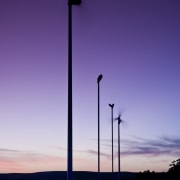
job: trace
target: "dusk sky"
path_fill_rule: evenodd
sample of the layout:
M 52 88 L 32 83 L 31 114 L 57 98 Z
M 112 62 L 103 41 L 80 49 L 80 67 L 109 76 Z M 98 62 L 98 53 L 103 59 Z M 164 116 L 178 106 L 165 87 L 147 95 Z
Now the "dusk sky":
M 108 104 L 114 102 L 114 117 L 117 117 L 119 111 L 123 112 L 122 118 L 127 124 L 121 126 L 121 170 L 137 172 L 146 170 L 167 171 L 170 163 L 180 157 L 180 46 L 180 0 L 82 0 L 82 6 L 73 6 L 73 151 L 73 170 L 97 171 L 97 78 L 99 74 L 103 74 L 103 78 L 100 84 L 100 127 L 101 171 L 111 171 L 111 110 Z M 0 173 L 19 172 L 58 171 L 67 171 L 67 105 L 68 31 L 68 11 L 67 0 L 0 0 Z M 114 152 L 115 160 L 114 165 L 116 171 L 118 166 L 117 155 L 117 122 L 114 122 Z

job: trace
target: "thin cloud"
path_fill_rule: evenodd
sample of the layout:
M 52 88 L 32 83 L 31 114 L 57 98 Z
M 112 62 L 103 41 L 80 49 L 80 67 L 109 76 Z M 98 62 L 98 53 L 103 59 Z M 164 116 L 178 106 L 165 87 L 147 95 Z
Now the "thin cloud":
M 155 139 L 155 140 L 139 138 L 135 138 L 135 140 L 124 140 L 123 139 L 122 144 L 125 149 L 125 150 L 122 151 L 122 155 L 127 155 L 125 156 L 132 155 L 144 155 L 151 156 L 170 155 L 177 156 L 179 155 L 180 143 L 180 138 L 174 137 L 176 138 L 162 137 L 161 138 Z
M 87 150 L 87 154 L 88 153 L 95 155 L 98 155 L 98 152 L 94 150 Z M 112 156 L 109 154 L 100 152 L 100 156 L 103 156 L 107 158 L 110 158 Z
M 18 150 L 8 149 L 0 148 L 0 152 L 20 152 Z
M 27 171 L 27 168 L 23 165 L 19 163 L 14 162 L 16 161 L 11 161 L 4 159 L 4 161 L 0 161 L 0 168 L 2 173 L 2 171 L 7 172 L 5 171 L 12 172 L 22 172 Z
M 6 172 L 29 172 L 33 171 L 28 167 L 31 166 L 33 170 L 33 164 L 38 164 L 39 167 L 44 167 L 45 164 L 49 164 L 50 166 L 55 164 L 59 164 L 59 166 L 62 162 L 63 164 L 66 162 L 66 158 L 58 156 L 56 156 L 40 153 L 24 151 L 22 151 L 11 149 L 6 149 L 2 148 L 1 147 L 0 152 L 4 152 L 0 154 L 0 167 L 1 171 Z
M 170 137 L 165 136 L 155 139 L 147 139 L 138 137 L 134 137 L 131 139 L 122 139 L 121 141 L 121 145 L 122 149 L 121 154 L 123 156 L 131 156 L 135 155 L 152 156 L 158 156 L 165 155 L 176 156 L 180 156 L 180 150 L 179 152 L 180 146 L 180 138 L 178 137 Z M 111 140 L 106 140 L 108 139 L 104 140 L 103 139 L 104 143 L 103 145 L 110 148 L 111 146 Z M 116 139 L 114 142 L 114 148 L 116 148 L 118 143 Z M 116 151 L 116 156 L 118 155 Z

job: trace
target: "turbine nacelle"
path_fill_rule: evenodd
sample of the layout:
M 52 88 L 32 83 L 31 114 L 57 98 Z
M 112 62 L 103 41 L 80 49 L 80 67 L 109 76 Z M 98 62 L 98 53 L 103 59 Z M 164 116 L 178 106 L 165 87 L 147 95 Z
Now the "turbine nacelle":
M 121 119 L 122 114 L 120 112 L 118 116 L 118 117 L 113 120 L 118 121 L 118 124 L 123 123 L 121 122 L 125 122 Z

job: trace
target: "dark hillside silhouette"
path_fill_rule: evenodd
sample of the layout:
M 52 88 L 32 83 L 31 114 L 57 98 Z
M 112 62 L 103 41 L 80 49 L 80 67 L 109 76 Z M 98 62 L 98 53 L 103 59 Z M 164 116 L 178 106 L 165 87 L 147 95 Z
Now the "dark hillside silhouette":
M 63 171 L 61 172 L 47 172 L 29 173 L 18 173 L 4 174 L 0 174 L 0 180 L 66 180 L 67 178 L 67 172 Z M 97 180 L 98 176 L 98 172 L 89 172 L 79 171 L 77 172 L 73 172 L 73 180 Z M 135 180 L 136 176 L 136 173 L 122 172 L 121 177 L 122 180 Z M 101 180 L 111 180 L 112 178 L 112 173 L 110 172 L 101 172 Z M 118 175 L 117 171 L 115 174 L 114 172 L 114 179 L 117 179 Z

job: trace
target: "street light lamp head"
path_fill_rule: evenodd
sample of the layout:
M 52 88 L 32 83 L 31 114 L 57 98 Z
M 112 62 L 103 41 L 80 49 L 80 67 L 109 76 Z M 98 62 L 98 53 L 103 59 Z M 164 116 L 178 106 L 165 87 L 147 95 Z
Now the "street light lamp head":
M 112 109 L 114 106 L 114 104 L 109 104 L 109 105 Z
M 97 82 L 98 84 L 101 80 L 103 76 L 104 75 L 100 74 L 97 79 Z
M 73 5 L 80 5 L 81 4 L 81 0 L 69 0 L 69 4 L 70 3 Z

